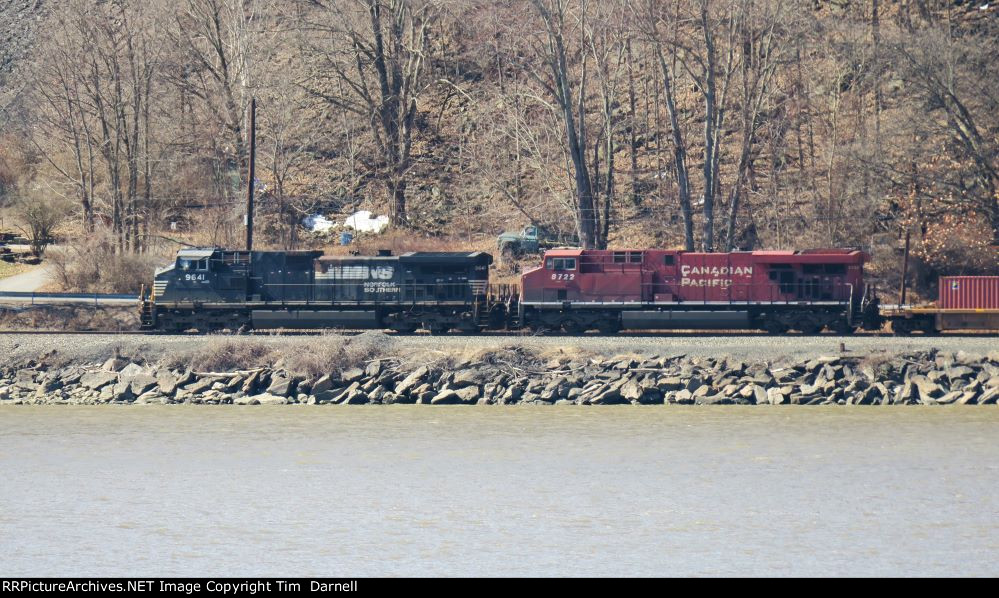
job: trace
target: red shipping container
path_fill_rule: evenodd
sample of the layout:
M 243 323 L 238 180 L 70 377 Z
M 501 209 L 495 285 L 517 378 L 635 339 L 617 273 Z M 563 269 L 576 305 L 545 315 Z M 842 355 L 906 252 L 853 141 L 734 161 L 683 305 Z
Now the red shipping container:
M 999 276 L 949 276 L 940 278 L 938 307 L 944 309 L 999 309 Z

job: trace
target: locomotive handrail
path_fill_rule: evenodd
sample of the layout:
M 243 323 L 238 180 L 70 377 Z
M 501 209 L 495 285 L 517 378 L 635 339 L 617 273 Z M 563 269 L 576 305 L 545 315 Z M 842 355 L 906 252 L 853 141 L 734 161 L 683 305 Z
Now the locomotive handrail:
M 702 286 L 699 292 L 689 285 L 682 286 L 687 297 L 681 297 L 676 291 L 679 284 L 644 282 L 640 284 L 638 293 L 621 293 L 617 294 L 603 290 L 593 294 L 601 296 L 601 301 L 582 301 L 571 299 L 558 299 L 558 292 L 570 289 L 556 288 L 541 288 L 541 301 L 545 302 L 570 301 L 584 303 L 639 303 L 652 305 L 661 303 L 750 305 L 755 304 L 786 305 L 816 303 L 851 304 L 854 300 L 854 285 L 850 283 L 843 283 L 819 285 L 809 281 L 794 283 L 735 283 L 718 287 Z M 662 288 L 665 294 L 671 294 L 674 300 L 661 302 L 654 299 L 657 288 Z M 711 300 L 708 295 L 712 289 L 718 290 L 723 288 L 728 290 L 726 296 Z M 744 298 L 736 299 L 732 289 L 744 291 Z M 749 292 L 754 290 L 763 292 Z
M 847 324 L 852 327 L 853 324 L 853 316 L 854 310 L 851 304 L 851 309 L 847 310 Z M 854 288 L 852 283 L 846 283 L 850 291 L 848 295 L 849 299 L 848 301 L 852 304 L 853 300 L 853 290 Z
M 265 283 L 259 286 L 266 288 L 280 288 L 282 298 L 278 300 L 265 299 L 255 303 L 266 305 L 300 305 L 304 302 L 305 306 L 318 305 L 361 305 L 382 303 L 396 305 L 408 304 L 417 305 L 433 304 L 438 305 L 460 302 L 467 305 L 479 304 L 486 295 L 485 290 L 469 295 L 465 293 L 443 293 L 447 296 L 441 297 L 440 289 L 459 289 L 463 291 L 472 287 L 471 283 L 486 282 L 477 280 L 457 282 L 394 284 L 395 290 L 383 293 L 363 290 L 363 283 L 381 281 L 337 281 L 333 280 L 297 283 Z M 329 299 L 316 299 L 316 290 L 345 288 L 357 290 L 353 297 L 343 297 L 331 292 Z M 298 299 L 289 299 L 288 288 L 305 287 L 308 292 Z M 405 290 L 422 290 L 427 294 L 418 298 L 414 292 L 411 297 L 405 297 Z M 425 292 L 429 288 L 433 289 L 432 295 Z M 380 295 L 392 295 L 387 298 Z

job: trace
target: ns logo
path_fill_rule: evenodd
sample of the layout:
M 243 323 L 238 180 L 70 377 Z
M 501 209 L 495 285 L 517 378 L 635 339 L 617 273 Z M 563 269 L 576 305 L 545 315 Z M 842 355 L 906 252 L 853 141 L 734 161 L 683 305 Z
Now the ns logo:
M 371 279 L 378 280 L 391 280 L 394 275 L 394 267 L 390 266 L 376 266 L 370 268 L 369 274 Z

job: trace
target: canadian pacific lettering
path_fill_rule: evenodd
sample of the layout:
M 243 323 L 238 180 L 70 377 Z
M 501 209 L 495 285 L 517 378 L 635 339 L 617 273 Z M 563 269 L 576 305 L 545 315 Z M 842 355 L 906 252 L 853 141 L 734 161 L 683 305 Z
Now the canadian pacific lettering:
M 751 277 L 753 269 L 751 266 L 698 266 L 682 265 L 681 270 L 681 286 L 702 287 L 727 287 L 733 285 L 732 276 Z
M 711 276 L 717 277 L 720 276 L 751 276 L 753 271 L 752 266 L 737 266 L 733 267 L 727 266 L 697 266 L 683 265 L 681 268 L 681 275 L 685 277 L 692 275 Z

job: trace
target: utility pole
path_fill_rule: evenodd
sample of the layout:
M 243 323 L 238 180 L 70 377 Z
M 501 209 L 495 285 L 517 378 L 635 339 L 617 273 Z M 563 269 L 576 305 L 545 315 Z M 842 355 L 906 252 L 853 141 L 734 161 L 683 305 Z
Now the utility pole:
M 907 292 L 907 279 L 909 262 L 910 248 L 910 242 L 911 232 L 907 227 L 905 235 L 905 241 L 902 267 L 899 306 L 906 304 Z
M 256 131 L 255 118 L 256 107 L 255 102 L 255 97 L 251 98 L 250 113 L 250 138 L 249 161 L 248 186 L 245 221 L 246 227 L 246 251 L 252 251 L 253 245 L 254 192 L 255 188 L 255 135 Z

